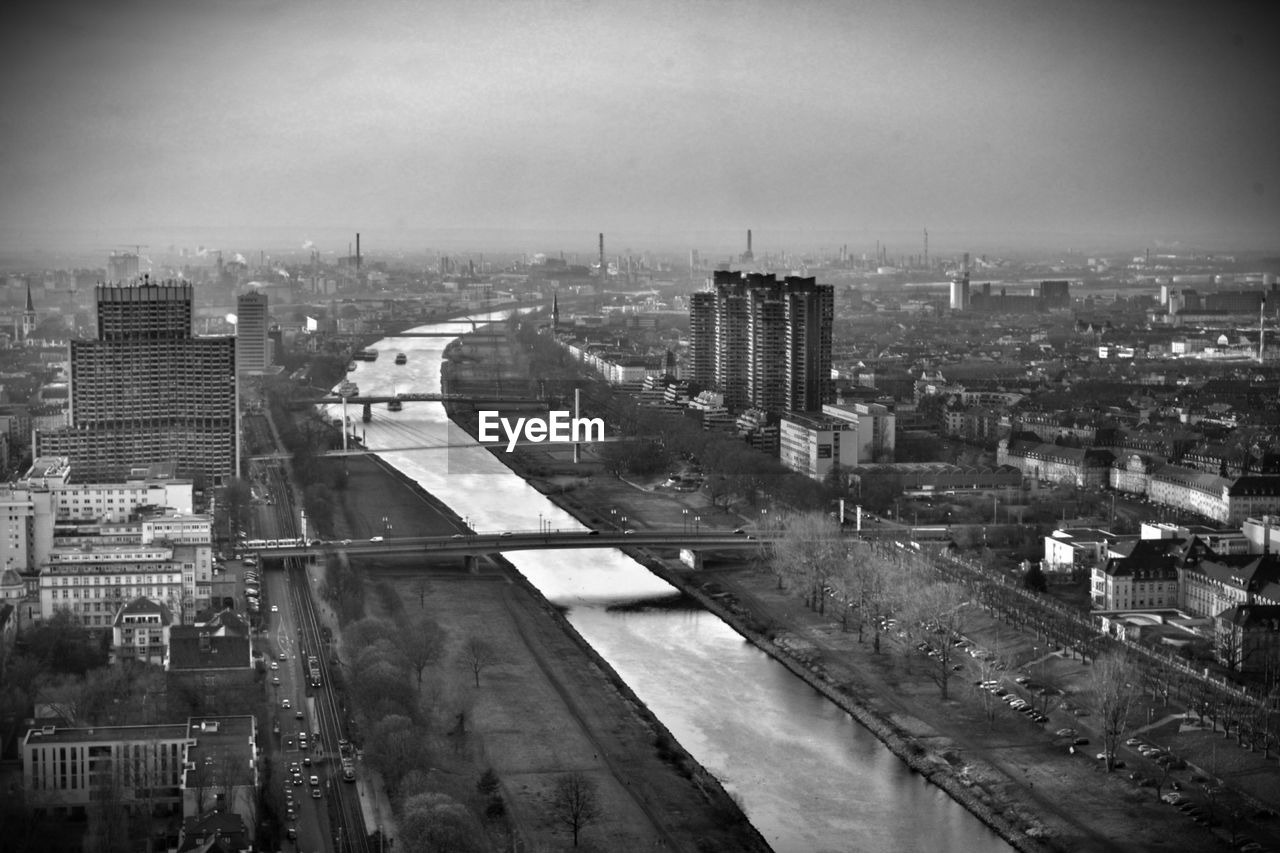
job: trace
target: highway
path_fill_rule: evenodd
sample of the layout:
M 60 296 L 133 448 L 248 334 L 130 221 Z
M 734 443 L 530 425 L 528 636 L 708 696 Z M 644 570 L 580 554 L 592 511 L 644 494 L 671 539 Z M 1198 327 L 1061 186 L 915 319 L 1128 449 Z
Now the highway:
M 271 785 L 294 792 L 296 820 L 284 822 L 282 828 L 293 826 L 298 834 L 295 851 L 328 850 L 340 853 L 368 853 L 368 840 L 357 785 L 342 782 L 339 746 L 346 738 L 346 716 L 327 678 L 333 659 L 315 603 L 317 578 L 309 577 L 305 560 L 270 553 L 284 559 L 261 563 L 260 571 L 270 596 L 263 606 L 276 605 L 278 612 L 265 611 L 262 626 L 270 639 L 266 653 L 280 668 L 270 673 L 281 680 L 279 686 L 272 684 L 272 701 L 280 727 Z M 258 505 L 258 535 L 280 539 L 300 536 L 299 520 L 293 516 L 285 477 L 280 465 L 259 467 L 261 486 L 272 502 Z M 309 757 L 312 763 L 301 768 L 305 785 L 292 785 L 288 766 Z M 320 687 L 311 686 L 308 674 L 308 658 L 316 657 L 321 677 Z M 310 776 L 317 776 L 318 786 L 310 785 Z M 307 749 L 301 749 L 305 732 Z

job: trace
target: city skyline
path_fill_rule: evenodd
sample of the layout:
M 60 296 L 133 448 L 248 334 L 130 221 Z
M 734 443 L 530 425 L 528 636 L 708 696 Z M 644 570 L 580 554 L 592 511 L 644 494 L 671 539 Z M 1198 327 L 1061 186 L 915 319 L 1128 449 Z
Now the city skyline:
M 756 232 L 761 252 L 821 231 L 815 246 L 929 233 L 939 252 L 987 240 L 995 248 L 1174 242 L 1216 249 L 1272 248 L 1280 226 L 1279 93 L 1269 86 L 1261 11 L 1252 4 L 1074 2 L 1049 6 L 990 0 L 963 4 L 866 2 L 645 4 L 279 3 L 165 4 L 134 1 L 104 7 L 86 3 L 27 4 L 4 37 L 7 151 L 0 169 L 0 250 L 73 246 L 104 251 L 137 242 L 229 248 L 268 228 L 285 244 L 342 253 L 355 230 L 378 236 L 369 249 L 426 245 L 446 234 L 580 233 L 583 252 L 599 230 L 628 242 L 647 235 L 694 245 L 689 236 Z

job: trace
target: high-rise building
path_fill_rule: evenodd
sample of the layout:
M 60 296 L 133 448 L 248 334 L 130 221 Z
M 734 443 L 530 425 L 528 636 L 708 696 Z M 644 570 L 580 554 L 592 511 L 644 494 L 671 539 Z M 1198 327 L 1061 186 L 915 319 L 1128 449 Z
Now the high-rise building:
M 691 301 L 691 343 L 694 380 L 723 394 L 726 407 L 736 412 L 751 407 L 774 413 L 786 410 L 813 411 L 832 399 L 831 340 L 835 293 L 830 285 L 818 285 L 814 278 L 788 277 L 781 281 L 771 274 L 744 274 L 721 270 L 715 272 L 707 290 L 694 295 Z
M 269 362 L 268 319 L 268 296 L 260 292 L 248 292 L 237 296 L 236 351 L 236 366 L 240 373 L 260 373 L 265 370 Z
M 138 254 L 126 252 L 122 253 L 113 252 L 108 258 L 107 265 L 107 282 L 127 283 L 139 277 L 140 268 Z
M 96 289 L 98 339 L 70 342 L 71 369 L 69 427 L 36 431 L 35 456 L 68 456 L 82 480 L 89 482 L 124 478 L 133 467 L 172 462 L 180 474 L 214 486 L 235 475 L 238 469 L 237 392 L 234 339 L 229 337 L 193 337 L 191 328 L 192 286 L 188 283 L 153 283 L 146 280 L 133 285 L 99 285 Z

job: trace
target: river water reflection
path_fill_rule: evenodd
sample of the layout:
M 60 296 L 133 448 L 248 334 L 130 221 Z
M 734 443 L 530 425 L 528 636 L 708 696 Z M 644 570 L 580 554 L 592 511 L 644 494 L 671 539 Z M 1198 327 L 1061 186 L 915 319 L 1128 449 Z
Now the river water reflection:
M 958 804 L 911 772 L 867 731 L 711 614 L 700 611 L 607 611 L 606 604 L 668 594 L 672 588 L 617 550 L 514 552 L 507 557 L 552 601 L 569 607 L 569 620 L 663 722 L 683 746 L 739 798 L 750 820 L 777 851 L 1007 851 L 1011 848 Z M 537 530 L 540 523 L 565 530 L 582 527 L 481 447 L 397 451 L 390 448 L 469 443 L 464 433 L 449 424 L 440 403 L 406 403 L 400 413 L 375 405 L 371 423 L 359 425 L 359 411 L 349 412 L 371 448 L 389 448 L 380 455 L 453 509 L 479 531 Z M 375 345 L 381 356 L 374 362 L 360 362 L 351 377 L 363 393 L 439 391 L 441 358 L 447 338 L 387 338 Z M 419 329 L 471 331 L 471 325 L 453 323 Z M 397 352 L 407 353 L 407 365 L 393 364 Z

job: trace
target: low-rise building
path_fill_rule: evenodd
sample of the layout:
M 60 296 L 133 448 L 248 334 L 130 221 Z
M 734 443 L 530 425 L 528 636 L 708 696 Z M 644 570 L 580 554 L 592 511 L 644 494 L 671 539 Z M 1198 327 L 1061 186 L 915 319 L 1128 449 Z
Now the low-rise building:
M 1108 611 L 1135 609 L 1150 610 L 1177 607 L 1179 595 L 1178 559 L 1184 540 L 1164 539 L 1149 539 L 1136 541 L 1127 556 L 1109 558 L 1103 564 L 1094 568 L 1091 574 L 1091 598 L 1094 609 Z
M 168 607 L 145 597 L 139 597 L 120 607 L 113 622 L 111 651 L 113 662 L 133 661 L 160 664 L 166 659 L 173 617 Z
M 1095 528 L 1066 528 L 1054 531 L 1044 538 L 1044 556 L 1042 562 L 1042 570 L 1046 575 L 1073 576 L 1082 573 L 1088 575 L 1103 564 L 1110 545 L 1116 541 L 1117 536 L 1109 531 Z
M 1099 487 L 1107 483 L 1114 456 L 1111 451 L 1100 448 L 1074 448 L 1017 439 L 1003 439 L 998 443 L 997 464 L 1008 465 L 1020 469 L 1027 477 L 1084 488 Z

